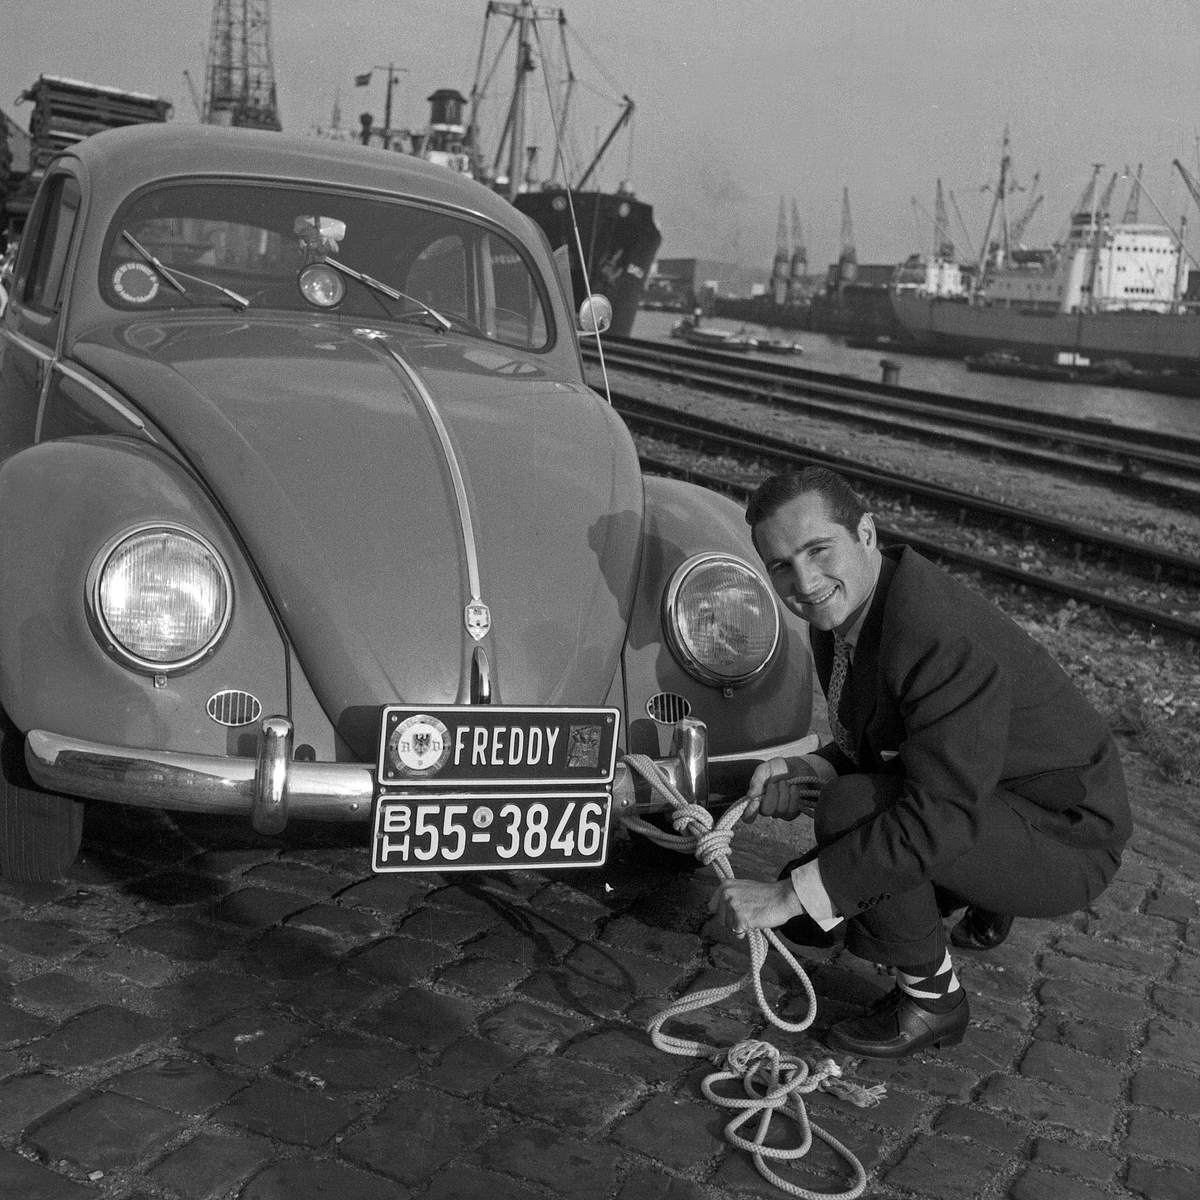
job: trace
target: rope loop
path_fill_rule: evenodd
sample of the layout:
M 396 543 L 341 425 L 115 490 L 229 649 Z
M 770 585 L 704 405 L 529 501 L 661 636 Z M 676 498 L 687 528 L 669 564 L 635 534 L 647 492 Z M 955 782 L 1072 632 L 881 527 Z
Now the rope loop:
M 803 1200 L 858 1200 L 867 1184 L 866 1172 L 855 1155 L 830 1134 L 810 1122 L 802 1096 L 821 1089 L 865 1108 L 878 1103 L 884 1091 L 882 1085 L 867 1089 L 843 1079 L 841 1069 L 831 1057 L 814 1062 L 781 1052 L 771 1043 L 753 1038 L 741 1041 L 724 1051 L 713 1045 L 664 1033 L 662 1025 L 683 1014 L 718 1003 L 750 985 L 766 1021 L 789 1033 L 805 1031 L 816 1017 L 816 995 L 802 965 L 771 929 L 749 931 L 747 937 L 751 966 L 745 977 L 735 983 L 702 990 L 676 1000 L 653 1018 L 648 1027 L 652 1043 L 664 1052 L 708 1058 L 725 1066 L 702 1079 L 701 1092 L 715 1105 L 737 1111 L 723 1129 L 728 1142 L 752 1155 L 758 1173 L 779 1189 Z M 673 850 L 690 851 L 723 880 L 735 877 L 727 859 L 736 824 L 746 807 L 746 799 L 729 807 L 714 824 L 712 812 L 684 796 L 660 767 L 646 755 L 629 754 L 622 760 L 646 780 L 652 791 L 670 806 L 673 835 L 633 815 L 622 818 L 626 826 L 659 845 Z M 814 1136 L 825 1142 L 848 1164 L 855 1179 L 850 1189 L 837 1193 L 811 1191 L 778 1176 L 767 1161 L 791 1162 L 809 1153 Z M 792 1023 L 775 1012 L 766 998 L 761 977 L 769 947 L 774 948 L 799 980 L 809 1002 L 805 1017 Z M 765 1146 L 771 1120 L 776 1116 L 793 1121 L 799 1130 L 799 1139 L 792 1147 Z M 732 1081 L 740 1082 L 744 1097 L 723 1095 L 716 1087 Z M 741 1127 L 758 1117 L 753 1139 L 742 1136 Z

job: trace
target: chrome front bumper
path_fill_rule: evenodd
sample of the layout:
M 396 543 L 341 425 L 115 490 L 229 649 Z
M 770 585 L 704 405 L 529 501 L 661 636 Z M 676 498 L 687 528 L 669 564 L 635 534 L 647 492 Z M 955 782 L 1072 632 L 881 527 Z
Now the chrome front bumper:
M 256 758 L 197 755 L 104 745 L 36 729 L 27 734 L 25 754 L 30 775 L 42 788 L 65 795 L 133 806 L 203 813 L 248 816 L 255 830 L 263 834 L 279 834 L 291 818 L 336 821 L 369 821 L 375 793 L 375 764 L 296 761 L 293 757 L 294 732 L 290 720 L 271 716 L 260 723 Z M 738 798 L 756 766 L 767 757 L 797 755 L 815 749 L 816 736 L 746 754 L 708 756 L 706 725 L 690 718 L 677 724 L 670 756 L 655 760 L 674 786 L 688 798 L 705 805 L 718 796 Z M 644 814 L 667 807 L 626 763 L 618 762 L 613 788 L 615 814 Z

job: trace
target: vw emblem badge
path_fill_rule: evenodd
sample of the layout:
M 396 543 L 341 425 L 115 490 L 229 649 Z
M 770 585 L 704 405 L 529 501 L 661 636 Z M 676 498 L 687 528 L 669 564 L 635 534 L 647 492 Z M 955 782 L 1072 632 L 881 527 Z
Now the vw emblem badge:
M 489 633 L 491 626 L 491 619 L 490 610 L 482 601 L 475 599 L 466 605 L 465 614 L 466 628 L 473 639 L 479 641 Z

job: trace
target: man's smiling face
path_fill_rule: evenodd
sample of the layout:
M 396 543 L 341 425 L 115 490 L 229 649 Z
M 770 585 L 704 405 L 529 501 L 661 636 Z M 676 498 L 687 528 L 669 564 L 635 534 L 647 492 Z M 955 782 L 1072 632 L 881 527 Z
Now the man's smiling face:
M 842 629 L 870 595 L 877 576 L 879 555 L 872 515 L 864 514 L 853 532 L 829 518 L 824 499 L 816 493 L 806 493 L 784 503 L 754 527 L 754 539 L 773 584 L 787 608 L 817 628 L 829 631 Z

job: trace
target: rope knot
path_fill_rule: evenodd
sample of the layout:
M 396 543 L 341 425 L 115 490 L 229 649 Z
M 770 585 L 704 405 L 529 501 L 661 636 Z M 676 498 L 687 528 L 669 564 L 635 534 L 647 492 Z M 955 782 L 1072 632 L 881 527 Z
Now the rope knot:
M 707 831 L 697 837 L 694 853 L 701 863 L 706 866 L 723 857 L 727 857 L 732 839 L 732 831 L 721 828 L 715 828 Z
M 740 1075 L 745 1075 L 760 1065 L 763 1060 L 778 1062 L 779 1052 L 771 1043 L 757 1039 L 746 1039 L 729 1047 L 725 1054 L 725 1063 L 729 1070 Z
M 703 806 L 691 802 L 675 805 L 671 817 L 671 823 L 677 834 L 684 835 L 702 836 L 702 831 L 712 830 L 713 822 L 712 814 Z

